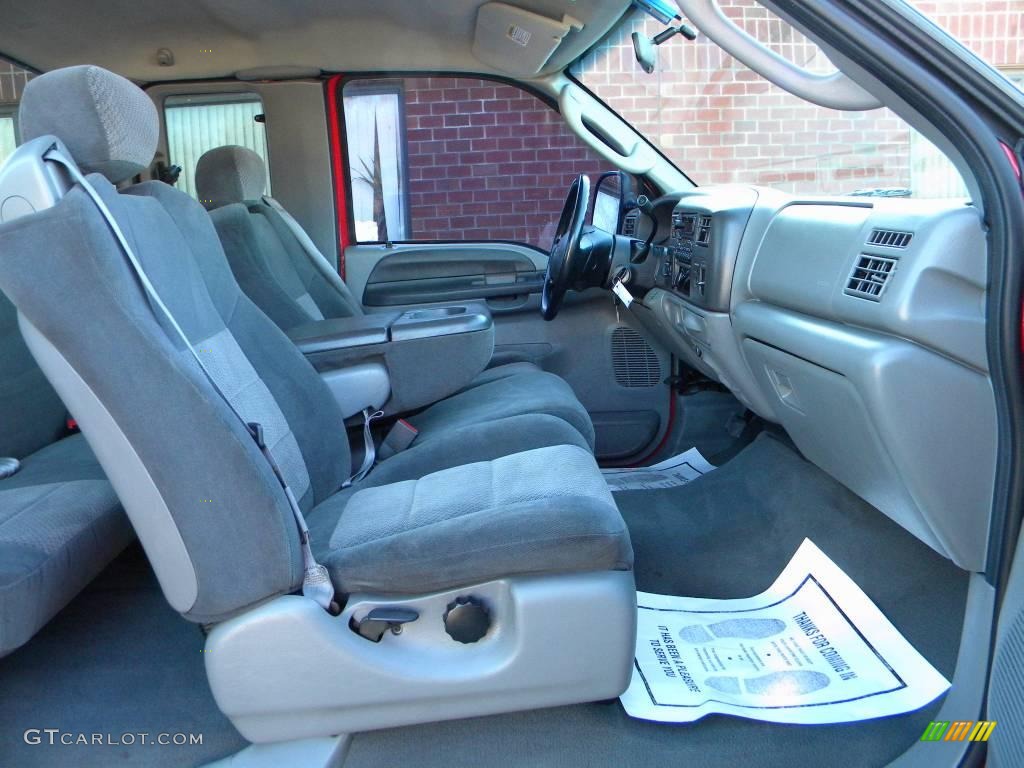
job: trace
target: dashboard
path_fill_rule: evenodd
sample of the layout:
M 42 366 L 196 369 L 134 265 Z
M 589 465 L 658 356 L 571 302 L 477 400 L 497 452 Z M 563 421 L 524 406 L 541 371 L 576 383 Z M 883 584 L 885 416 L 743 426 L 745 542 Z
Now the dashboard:
M 642 262 L 631 265 L 630 290 L 637 299 L 630 308 L 647 330 L 687 364 L 727 387 L 749 409 L 784 428 L 804 456 L 940 553 L 969 570 L 984 569 L 988 515 L 994 478 L 996 417 L 985 344 L 986 238 L 979 210 L 961 200 L 933 201 L 876 198 L 794 197 L 775 190 L 741 186 L 698 188 L 655 200 L 652 221 L 642 215 L 633 223 L 635 237 L 646 238 L 657 222 L 652 245 Z

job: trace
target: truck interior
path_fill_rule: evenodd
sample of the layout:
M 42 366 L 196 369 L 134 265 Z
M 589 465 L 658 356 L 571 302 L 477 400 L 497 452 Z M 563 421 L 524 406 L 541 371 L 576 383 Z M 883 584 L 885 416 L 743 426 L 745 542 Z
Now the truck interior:
M 90 4 L 42 0 L 2 7 L 0 49 L 15 86 L 0 176 L 0 754 L 9 765 L 419 766 L 737 764 L 957 765 L 986 749 L 994 766 L 1024 761 L 1019 692 L 1024 680 L 1024 565 L 1013 566 L 1019 525 L 1021 150 L 1024 103 L 1017 89 L 906 2 L 679 0 L 665 20 L 626 0 L 380 0 L 339 3 L 216 0 Z M 841 567 L 952 687 L 927 707 L 897 717 L 802 727 L 715 715 L 686 726 L 631 719 L 617 702 L 633 672 L 637 591 L 714 598 L 749 597 L 768 587 L 807 537 Z M 164 749 L 31 747 L 23 730 L 202 732 L 202 743 Z M 648 466 L 694 446 L 717 469 L 684 486 L 611 492 L 602 469 Z M 929 722 L 985 718 L 1002 722 L 987 745 L 921 743 Z M 906 141 L 913 158 L 886 160 L 885 147 Z

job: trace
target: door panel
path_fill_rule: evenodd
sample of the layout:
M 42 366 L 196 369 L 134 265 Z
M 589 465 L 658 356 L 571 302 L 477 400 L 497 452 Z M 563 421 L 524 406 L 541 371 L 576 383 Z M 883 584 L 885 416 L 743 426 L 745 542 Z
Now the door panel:
M 547 264 L 547 255 L 525 245 L 497 242 L 474 242 L 436 243 L 420 242 L 395 244 L 371 243 L 351 246 L 345 251 L 346 281 L 355 296 L 359 296 L 365 306 L 372 307 L 374 295 L 381 290 L 374 283 L 393 283 L 402 281 L 433 280 L 442 278 L 474 276 L 478 277 L 543 272 Z M 429 292 L 409 286 L 407 291 L 425 293 L 427 297 L 411 303 L 426 303 L 430 301 Z M 447 297 L 439 296 L 432 301 L 445 301 Z
M 476 299 L 523 298 L 540 290 L 543 283 L 544 272 L 533 272 L 518 274 L 513 272 L 494 274 L 475 274 L 393 281 L 381 281 L 371 280 L 364 293 L 364 305 L 371 307 L 386 307 L 425 303 L 458 302 Z
M 540 292 L 547 255 L 524 245 L 497 242 L 461 243 L 363 244 L 346 249 L 347 282 L 371 313 L 375 307 L 410 307 L 476 300 L 485 301 L 495 319 L 495 364 L 525 359 L 565 378 L 593 418 L 598 437 L 598 456 L 604 460 L 625 461 L 646 454 L 660 439 L 667 424 L 669 393 L 664 381 L 671 371 L 668 352 L 643 336 L 642 330 L 628 312 L 617 312 L 610 293 L 600 289 L 568 294 L 557 319 L 545 323 L 540 314 Z
M 363 303 L 367 306 L 396 306 L 436 302 L 456 302 L 483 298 L 498 299 L 520 300 L 520 304 L 532 293 L 539 292 L 543 283 L 543 267 L 533 255 L 522 252 L 531 249 L 503 248 L 501 244 L 491 244 L 485 247 L 463 244 L 450 245 L 409 244 L 387 248 L 391 252 L 379 259 L 368 277 L 363 294 Z

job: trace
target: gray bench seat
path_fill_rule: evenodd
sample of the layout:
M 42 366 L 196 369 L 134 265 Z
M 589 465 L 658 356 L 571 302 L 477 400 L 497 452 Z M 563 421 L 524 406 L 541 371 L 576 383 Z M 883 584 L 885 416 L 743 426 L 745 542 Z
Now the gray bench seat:
M 24 458 L 17 474 L 0 481 L 0 657 L 23 645 L 108 564 L 133 538 L 132 529 L 109 483 L 81 435 L 74 435 L 52 444 Z

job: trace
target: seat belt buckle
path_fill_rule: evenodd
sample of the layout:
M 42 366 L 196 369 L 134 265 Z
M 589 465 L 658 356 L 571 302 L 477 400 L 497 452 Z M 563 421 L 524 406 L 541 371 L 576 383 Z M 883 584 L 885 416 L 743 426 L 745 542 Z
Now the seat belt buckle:
M 408 448 L 417 438 L 419 431 L 404 419 L 398 419 L 386 435 L 378 451 L 379 460 L 384 460 Z
M 251 436 L 259 449 L 263 452 L 266 447 L 262 425 L 256 422 L 247 422 L 246 424 Z

